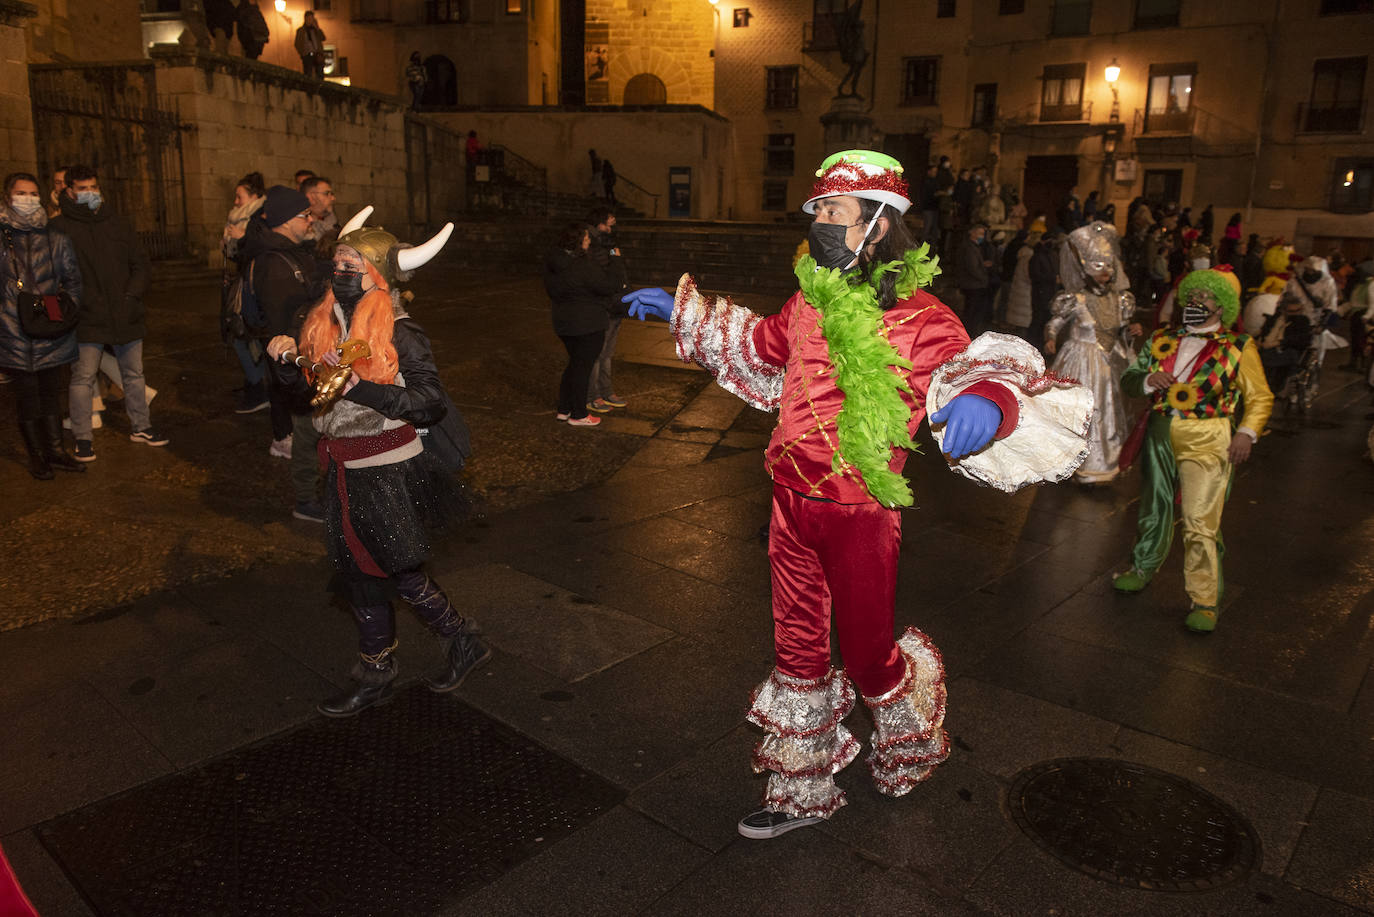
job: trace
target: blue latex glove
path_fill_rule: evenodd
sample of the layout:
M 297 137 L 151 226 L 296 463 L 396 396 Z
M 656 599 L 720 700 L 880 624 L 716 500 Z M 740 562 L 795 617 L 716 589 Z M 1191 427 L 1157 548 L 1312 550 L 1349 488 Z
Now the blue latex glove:
M 644 321 L 651 315 L 670 322 L 673 313 L 675 301 L 675 296 L 659 288 L 641 288 L 622 297 L 622 302 L 629 304 L 628 315 Z
M 956 460 L 982 449 L 992 440 L 1003 420 L 1001 409 L 991 400 L 975 394 L 964 394 L 956 397 L 929 418 L 932 424 L 945 423 L 942 452 Z

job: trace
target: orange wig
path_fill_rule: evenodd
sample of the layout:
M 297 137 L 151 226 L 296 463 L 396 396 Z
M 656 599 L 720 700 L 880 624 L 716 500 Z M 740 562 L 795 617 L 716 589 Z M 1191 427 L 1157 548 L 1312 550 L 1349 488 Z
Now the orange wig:
M 372 356 L 352 363 L 353 368 L 360 378 L 382 384 L 392 384 L 399 368 L 398 357 L 393 340 L 395 318 L 390 290 L 383 278 L 371 263 L 364 260 L 365 269 L 376 286 L 362 297 L 355 310 L 349 333 L 351 338 L 362 339 L 368 343 Z M 303 326 L 301 338 L 302 351 L 313 362 L 317 362 L 322 354 L 338 347 L 343 332 L 334 314 L 335 297 L 331 289 L 309 312 Z

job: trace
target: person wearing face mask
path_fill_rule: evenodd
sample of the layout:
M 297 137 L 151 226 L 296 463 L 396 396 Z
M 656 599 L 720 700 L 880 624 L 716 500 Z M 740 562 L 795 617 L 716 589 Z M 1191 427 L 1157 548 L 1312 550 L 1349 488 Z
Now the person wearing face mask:
M 232 289 L 232 281 L 243 273 L 244 266 L 240 259 L 240 245 L 246 234 L 251 219 L 264 205 L 266 191 L 261 173 L 252 172 L 242 178 L 235 187 L 233 205 L 227 217 L 221 240 L 221 252 L 223 260 L 223 289 L 226 294 Z M 244 375 L 244 383 L 240 403 L 235 412 L 241 414 L 255 413 L 269 408 L 261 345 L 245 330 L 239 334 L 222 313 L 222 332 L 238 358 Z M 222 309 L 229 305 L 222 296 Z
M 1105 484 L 1117 477 L 1121 448 L 1129 432 L 1119 378 L 1135 358 L 1132 340 L 1143 332 L 1135 318 L 1136 304 L 1121 266 L 1115 228 L 1097 220 L 1070 233 L 1060 248 L 1060 275 L 1065 289 L 1051 300 L 1051 318 L 1045 328 L 1045 351 L 1055 357 L 1052 369 L 1059 376 L 1076 379 L 1093 390 L 1095 409 L 1088 437 L 1088 456 L 1074 475 L 1081 484 Z M 1069 335 L 1061 348 L 1057 338 L 1066 327 Z
M 1326 350 L 1348 346 L 1348 342 L 1334 334 L 1331 330 L 1338 309 L 1339 291 L 1336 281 L 1332 276 L 1326 259 L 1315 255 L 1301 260 L 1287 282 L 1282 294 L 1302 302 L 1304 313 L 1311 322 L 1317 345 L 1317 365 L 1322 363 Z
M 370 206 L 345 225 L 334 253 L 329 291 L 308 313 L 298 339 L 277 335 L 266 346 L 281 388 L 303 407 L 315 392 L 306 366 L 340 364 L 340 347 L 349 340 L 365 340 L 371 355 L 351 362 L 351 375 L 340 397 L 314 414 L 313 423 L 320 436 L 318 454 L 326 476 L 327 544 L 337 572 L 330 585 L 351 605 L 357 627 L 359 656 L 349 689 L 316 705 L 328 717 L 348 717 L 389 698 L 397 672 L 395 623 L 390 602 L 400 596 L 445 644 L 445 668 L 425 682 L 436 693 L 456 690 L 470 672 L 490 659 L 491 651 L 478 639 L 476 623 L 465 619 L 422 566 L 430 552 L 429 533 L 461 517 L 461 495 L 453 476 L 469 453 L 467 431 L 439 379 L 427 334 L 407 313 L 399 285 L 439 252 L 452 230 L 452 223 L 421 247 L 409 248 L 379 227 L 364 227 Z
M 107 346 L 113 351 L 124 392 L 124 406 L 130 422 L 130 441 L 159 448 L 169 441 L 152 427 L 149 406 L 151 396 L 143 374 L 143 341 L 147 331 L 143 297 L 149 284 L 149 261 L 145 249 L 128 221 L 105 203 L 95 171 L 83 165 L 72 165 L 68 168 L 61 212 L 49 225 L 71 238 L 83 280 L 81 318 L 77 328 L 79 355 L 72 372 L 69 391 L 71 429 L 76 442 L 75 458 L 88 462 L 96 459 L 92 438 L 92 399 L 98 392 L 96 377 Z
M 240 248 L 242 261 L 247 264 L 245 282 L 251 285 L 252 296 L 245 299 L 244 322 L 259 341 L 294 333 L 302 324 L 306 311 L 324 295 L 327 287 L 328 266 L 318 261 L 308 232 L 312 221 L 309 198 L 299 190 L 279 185 L 268 188 L 262 206 L 250 221 Z M 319 479 L 314 453 L 317 435 L 307 412 L 293 411 L 288 396 L 268 377 L 268 392 L 273 440 L 268 455 L 289 460 L 295 501 L 292 518 L 321 523 L 324 518 L 318 495 Z
M 35 338 L 26 333 L 18 312 L 22 301 L 31 302 L 24 294 L 53 295 L 65 292 L 80 304 L 83 287 L 75 253 L 68 237 L 50 229 L 35 176 L 27 173 L 13 173 L 5 178 L 0 213 L 0 288 L 0 367 L 10 379 L 17 401 L 19 428 L 27 451 L 29 473 L 38 480 L 51 480 L 55 471 L 83 472 L 86 467 L 66 452 L 63 445 L 60 401 L 63 367 L 76 361 L 78 354 L 76 329 L 52 338 Z
M 1231 273 L 1215 270 L 1196 270 L 1185 277 L 1179 287 L 1183 327 L 1160 327 L 1122 378 L 1122 389 L 1130 396 L 1151 398 L 1149 421 L 1141 457 L 1143 487 L 1131 568 L 1113 579 L 1114 589 L 1127 594 L 1142 591 L 1167 557 L 1173 537 L 1176 492 L 1182 520 L 1184 583 L 1191 605 L 1184 622 L 1189 630 L 1202 633 L 1214 631 L 1223 597 L 1221 519 L 1235 467 L 1248 459 L 1269 418 L 1273 401 L 1256 342 L 1246 334 L 1231 331 L 1239 312 L 1239 282 Z
M 1040 353 L 1019 338 L 991 333 L 971 342 L 957 316 L 926 290 L 940 268 L 911 237 L 902 219 L 911 204 L 901 165 L 888 155 L 851 149 L 825 159 L 804 211 L 815 216 L 808 233 L 809 251 L 795 266 L 800 290 L 774 315 L 761 317 L 725 298 L 704 296 L 690 275 L 683 275 L 675 294 L 650 287 L 626 295 L 631 317 L 667 319 L 681 358 L 704 366 L 722 387 L 759 409 L 780 411 L 764 460 L 774 483 L 769 535 L 776 667 L 755 692 L 748 719 L 766 731 L 754 755 L 756 771 L 770 771 L 762 808 L 742 818 L 737 830 L 747 838 L 769 838 L 832 816 L 846 801 L 833 776 L 857 756 L 860 744 L 841 723 L 856 700 L 851 678 L 876 722 L 868 765 L 879 792 L 900 797 L 925 780 L 948 753 L 943 666 L 931 639 L 912 626 L 894 641 L 897 564 L 901 535 L 899 508 L 914 503 L 902 466 L 928 409 L 933 437 L 955 472 L 1009 492 L 1031 482 L 1067 479 L 1081 460 L 1093 399 L 1085 388 L 1047 375 Z M 836 631 L 845 669 L 831 667 L 831 627 Z

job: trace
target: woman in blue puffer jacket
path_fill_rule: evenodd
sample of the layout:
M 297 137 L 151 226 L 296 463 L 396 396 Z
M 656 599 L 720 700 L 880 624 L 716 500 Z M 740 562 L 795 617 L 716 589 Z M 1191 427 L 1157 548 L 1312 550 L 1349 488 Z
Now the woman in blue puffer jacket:
M 0 325 L 0 368 L 10 377 L 17 400 L 19 425 L 28 455 L 30 475 L 39 480 L 53 479 L 54 469 L 82 473 L 86 467 L 65 451 L 62 439 L 60 394 L 63 388 L 62 366 L 75 362 L 78 353 L 75 330 L 54 338 L 32 338 L 25 333 L 19 321 L 18 304 L 21 281 L 26 291 L 42 295 L 65 291 L 79 304 L 82 292 L 82 281 L 73 248 L 66 235 L 47 229 L 47 214 L 40 197 L 37 179 L 29 173 L 14 173 L 4 178 L 4 197 L 0 204 Z

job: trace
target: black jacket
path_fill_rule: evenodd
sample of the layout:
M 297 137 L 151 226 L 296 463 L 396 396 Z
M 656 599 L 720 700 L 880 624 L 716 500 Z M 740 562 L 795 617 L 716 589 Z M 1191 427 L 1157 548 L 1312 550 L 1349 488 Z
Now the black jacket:
M 960 290 L 981 290 L 990 287 L 990 278 L 987 268 L 984 264 L 984 254 L 980 245 L 965 234 L 955 250 L 954 265 L 954 279 Z
M 610 258 L 608 267 L 603 268 L 590 256 L 580 251 L 573 253 L 556 248 L 546 258 L 543 276 L 544 286 L 552 302 L 553 327 L 557 335 L 566 337 L 584 335 L 606 330 L 612 310 L 609 301 L 624 287 L 624 272 L 619 258 Z
M 292 334 L 300 325 L 307 310 L 325 294 L 326 267 L 314 257 L 314 247 L 311 241 L 295 243 L 285 236 L 269 229 L 260 217 L 251 219 L 240 248 L 242 261 L 251 274 L 253 296 L 258 308 L 256 315 L 245 314 L 244 319 L 251 333 L 263 338 L 281 334 Z
M 205 0 L 204 9 L 207 26 L 211 32 L 220 31 L 232 38 L 238 13 L 231 0 Z
M 1305 352 L 1312 345 L 1313 333 L 1312 323 L 1305 314 L 1287 316 L 1287 322 L 1284 328 L 1279 348 L 1282 351 L 1295 351 L 1299 353 Z M 1277 311 L 1266 318 L 1255 340 L 1258 346 L 1267 337 L 1280 317 Z M 1265 352 L 1262 348 L 1261 355 Z
M 105 203 L 96 212 L 64 195 L 60 199 L 61 213 L 49 222 L 49 229 L 68 236 L 75 251 L 82 278 L 81 318 L 77 326 L 77 340 L 82 343 L 118 345 L 143 339 L 146 335 L 145 313 L 142 299 L 149 285 L 149 259 L 132 226 Z
M 1031 284 L 1031 298 L 1033 311 L 1040 307 L 1047 309 L 1058 288 L 1057 263 L 1057 246 L 1044 241 L 1037 244 L 1028 266 L 1028 272 Z
M 251 44 L 260 47 L 268 43 L 270 36 L 270 31 L 260 8 L 245 2 L 240 2 L 237 15 L 240 40 L 242 44 Z
M 604 270 L 615 276 L 624 277 L 627 271 L 619 254 L 612 254 L 613 250 L 618 252 L 618 244 L 613 231 L 608 233 L 601 233 L 594 226 L 589 230 L 590 244 L 587 254 Z M 623 282 L 608 299 L 607 304 L 608 313 L 614 317 L 623 317 L 627 315 L 628 306 L 619 300 L 626 286 Z

